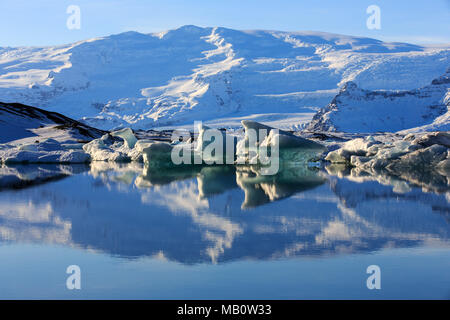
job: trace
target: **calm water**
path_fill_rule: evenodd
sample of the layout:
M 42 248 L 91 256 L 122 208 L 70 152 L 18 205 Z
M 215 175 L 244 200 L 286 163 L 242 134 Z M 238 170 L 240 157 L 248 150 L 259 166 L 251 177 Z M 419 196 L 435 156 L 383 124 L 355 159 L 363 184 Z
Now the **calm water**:
M 112 298 L 163 299 L 266 299 L 427 298 L 450 299 L 450 191 L 437 187 L 419 187 L 391 177 L 339 173 L 335 175 L 307 168 L 286 168 L 276 177 L 261 177 L 253 168 L 211 167 L 166 172 L 146 169 L 141 165 L 96 163 L 91 166 L 69 166 L 53 165 L 0 167 L 0 298 Z M 66 285 L 66 267 L 77 264 L 81 268 L 82 290 L 67 290 Z M 369 290 L 366 285 L 368 265 L 378 265 L 381 269 L 381 290 Z

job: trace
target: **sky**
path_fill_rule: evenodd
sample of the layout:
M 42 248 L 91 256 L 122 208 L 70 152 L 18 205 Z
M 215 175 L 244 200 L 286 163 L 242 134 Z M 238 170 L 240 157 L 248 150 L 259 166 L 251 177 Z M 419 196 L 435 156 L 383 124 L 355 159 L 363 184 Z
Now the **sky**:
M 308 0 L 279 0 L 275 1 L 257 0 L 77 0 L 0 0 L 0 46 L 41 46 L 63 44 L 132 30 L 145 33 L 158 32 L 179 27 L 183 25 L 212 26 L 219 26 L 242 30 L 257 29 L 292 31 L 320 31 L 375 38 L 387 41 L 398 41 L 421 44 L 450 43 L 450 0 L 408 0 Z M 381 29 L 368 29 L 366 22 L 370 15 L 365 12 L 370 5 L 377 5 L 380 9 Z M 70 5 L 77 5 L 80 9 L 80 29 L 71 29 L 67 28 L 67 21 L 71 14 L 66 11 Z

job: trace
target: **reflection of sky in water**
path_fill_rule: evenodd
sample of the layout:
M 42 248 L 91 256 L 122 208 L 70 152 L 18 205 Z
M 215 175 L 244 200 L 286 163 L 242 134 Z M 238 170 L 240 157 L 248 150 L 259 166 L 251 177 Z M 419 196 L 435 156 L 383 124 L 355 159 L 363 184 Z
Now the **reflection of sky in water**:
M 79 294 L 86 297 L 179 297 L 234 297 L 233 292 L 244 298 L 260 297 L 297 298 L 333 297 L 338 298 L 366 296 L 365 269 L 369 264 L 384 264 L 392 272 L 386 276 L 407 289 L 408 280 L 402 276 L 415 271 L 416 283 L 426 287 L 415 294 L 399 288 L 382 291 L 372 297 L 448 297 L 450 290 L 450 278 L 447 271 L 450 263 L 449 193 L 426 192 L 405 182 L 381 176 L 341 178 L 303 168 L 287 168 L 275 177 L 261 176 L 255 168 L 211 167 L 170 171 L 146 170 L 137 164 L 94 163 L 91 168 L 82 166 L 26 166 L 1 169 L 0 190 L 0 269 L 6 288 L 0 295 L 6 297 L 14 292 L 6 289 L 14 280 L 18 287 L 16 297 L 30 296 L 71 297 L 61 288 L 39 290 L 36 284 L 26 286 L 23 271 L 59 283 L 53 274 L 58 264 L 97 264 L 89 270 L 102 274 L 90 279 L 94 287 Z M 291 287 L 301 279 L 309 291 L 297 291 Z M 186 292 L 170 281 L 178 281 L 192 287 L 192 291 Z M 362 278 L 357 287 L 340 282 Z M 159 291 L 142 291 L 150 283 Z M 162 279 L 167 283 L 154 284 L 156 274 Z M 66 274 L 63 266 L 60 282 L 63 287 Z M 128 291 L 114 291 L 128 283 Z M 221 287 L 218 292 L 207 279 Z M 33 283 L 45 280 L 29 280 Z M 402 277 L 393 277 L 398 272 Z M 145 280 L 139 281 L 138 274 Z

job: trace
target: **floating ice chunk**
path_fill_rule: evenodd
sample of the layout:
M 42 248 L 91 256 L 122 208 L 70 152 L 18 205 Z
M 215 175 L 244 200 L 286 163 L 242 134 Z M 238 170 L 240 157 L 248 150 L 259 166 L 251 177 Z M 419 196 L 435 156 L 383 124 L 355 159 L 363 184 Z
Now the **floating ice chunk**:
M 436 144 L 429 147 L 412 152 L 405 155 L 398 160 L 393 162 L 386 167 L 389 169 L 395 170 L 410 169 L 415 169 L 419 170 L 428 168 L 432 168 L 442 161 L 447 158 L 447 148 L 441 145 Z
M 23 146 L 15 147 L 17 146 L 12 146 L 8 149 L 0 150 L 0 161 L 7 164 L 10 163 L 82 163 L 90 161 L 90 156 L 84 152 L 79 150 L 67 150 L 61 149 L 48 151 L 38 148 L 31 148 L 28 144 L 24 149 Z
M 89 153 L 90 153 L 94 150 L 99 149 L 107 149 L 113 144 L 113 140 L 109 134 L 104 134 L 101 138 L 92 140 L 92 141 L 84 145 L 82 149 Z
M 90 155 L 84 152 L 80 151 L 59 151 L 57 152 L 41 153 L 38 158 L 36 162 L 45 163 L 84 163 L 90 161 Z
M 395 141 L 390 145 L 385 146 L 384 148 L 380 148 L 376 155 L 377 158 L 388 159 L 396 159 L 414 150 L 418 147 L 410 142 L 410 141 L 401 140 L 399 141 Z
M 130 128 L 125 128 L 120 130 L 112 132 L 111 135 L 113 136 L 122 138 L 125 142 L 126 146 L 131 149 L 133 149 L 135 145 L 138 140 L 137 139 Z
M 329 152 L 325 158 L 325 160 L 329 161 L 332 163 L 345 163 L 349 161 L 349 159 L 343 155 L 342 151 L 344 150 L 340 149 L 338 150 L 337 150 Z
M 448 148 L 450 148 L 450 133 L 446 132 L 431 132 L 433 133 L 428 133 L 413 141 L 416 143 L 422 145 L 426 147 L 436 144 L 442 145 Z
M 201 158 L 207 163 L 215 163 L 224 164 L 222 163 L 232 164 L 235 159 L 237 139 L 236 137 L 228 134 L 224 131 L 217 129 L 213 129 L 202 124 L 198 124 L 198 128 L 199 134 L 194 151 L 197 155 L 201 155 Z
M 365 156 L 368 151 L 370 147 L 376 144 L 377 144 L 381 143 L 377 141 L 372 137 L 370 136 L 365 138 L 359 138 L 355 139 L 345 142 L 342 148 L 344 150 L 350 154 L 352 155 Z
M 62 153 L 58 160 L 59 162 L 64 163 L 84 163 L 89 162 L 91 158 L 90 155 L 82 151 L 74 150 Z
M 366 156 L 372 156 L 376 155 L 381 148 L 381 144 L 375 144 L 371 146 L 367 149 Z
M 143 156 L 143 160 L 146 165 L 153 166 L 171 166 L 173 163 L 171 157 L 171 153 L 173 149 L 173 146 L 167 143 L 162 143 L 154 143 L 150 145 L 142 150 Z
M 105 135 L 98 139 L 95 139 L 88 143 L 83 146 L 83 150 L 87 153 L 91 154 L 91 156 L 96 152 L 99 150 L 103 149 L 107 149 L 106 145 L 105 144 L 105 140 L 107 139 L 108 135 Z
M 296 148 L 314 150 L 322 151 L 325 150 L 325 147 L 313 141 L 308 140 L 291 134 L 283 131 L 278 131 L 278 133 L 272 129 L 266 138 L 261 145 L 265 145 L 275 147 L 278 143 L 278 147 L 281 149 Z
M 91 155 L 93 161 L 105 161 L 122 162 L 126 162 L 130 161 L 130 159 L 128 155 L 124 153 L 116 151 L 110 150 L 98 150 L 98 151 Z
M 371 160 L 371 158 L 370 157 L 360 156 L 352 155 L 350 159 L 350 161 L 351 165 L 356 166 L 356 167 L 361 166 L 365 163 Z
M 389 163 L 422 147 L 416 144 L 410 139 L 405 139 L 390 141 L 383 143 L 374 139 L 374 138 L 370 136 L 365 138 L 359 138 L 348 141 L 342 145 L 340 149 L 328 153 L 325 159 L 334 163 L 349 163 L 353 166 L 368 169 L 376 169 L 386 167 Z
M 437 164 L 437 168 L 442 171 L 450 173 L 450 157 L 447 156 L 447 159 L 443 160 Z
M 0 152 L 0 158 L 2 162 L 7 164 L 10 163 L 15 163 L 38 162 L 39 158 L 39 152 L 27 151 L 19 150 L 19 148 L 11 148 L 6 150 L 2 150 L 2 152 Z
M 296 136 L 286 131 L 280 130 L 252 121 L 243 120 L 242 123 L 245 129 L 245 137 L 238 142 L 236 147 L 237 163 L 247 163 L 256 164 L 260 162 L 265 163 L 271 163 L 275 160 L 297 161 L 307 163 L 308 159 L 325 150 L 325 147 L 320 144 L 313 141 Z M 290 152 L 289 150 L 296 150 Z
M 296 136 L 291 133 L 264 125 L 254 121 L 244 120 L 241 122 L 244 127 L 246 132 L 246 138 L 249 130 L 254 130 L 256 134 L 256 139 L 258 144 L 261 144 L 264 140 L 268 140 L 264 144 L 275 146 L 276 136 L 278 137 L 278 145 L 280 149 L 287 148 L 301 148 L 325 151 L 325 147 L 322 145 L 313 141 Z M 264 137 L 260 136 L 260 130 L 264 130 L 268 133 Z M 278 131 L 278 134 L 275 132 Z
M 144 139 L 137 141 L 133 149 L 128 152 L 127 154 L 131 161 L 143 162 L 143 150 L 148 147 L 152 144 L 156 142 L 155 141 Z
M 123 162 L 134 161 L 143 162 L 143 149 L 151 145 L 155 141 L 147 140 L 137 140 L 132 144 L 133 148 L 130 149 L 129 144 L 130 140 L 124 139 L 124 142 L 114 140 L 110 134 L 106 134 L 100 138 L 92 141 L 83 146 L 83 150 L 91 155 L 93 161 L 108 161 Z M 134 135 L 130 133 L 131 141 Z M 125 131 L 125 129 L 120 131 Z
M 142 139 L 143 140 L 138 140 L 135 145 L 134 148 L 136 151 L 141 152 L 146 148 L 150 146 L 150 145 L 155 143 L 155 141 L 154 140 Z
M 125 162 L 130 161 L 130 157 L 126 154 L 131 150 L 121 142 L 115 142 L 108 133 L 100 138 L 91 141 L 83 146 L 83 150 L 90 155 L 93 161 L 108 161 Z
M 70 150 L 83 150 L 83 145 L 85 144 L 79 143 L 64 143 L 60 145 L 63 149 Z
M 31 151 L 35 152 L 39 151 L 38 149 L 38 145 L 36 144 L 26 144 L 18 146 L 18 149 L 22 151 Z
M 198 136 L 195 149 L 196 152 L 202 152 L 202 151 L 207 145 L 211 143 L 209 140 L 209 142 L 205 142 L 204 139 L 204 135 L 206 131 L 207 130 L 212 129 L 207 126 L 206 126 L 201 123 L 200 122 L 197 126 L 198 132 Z

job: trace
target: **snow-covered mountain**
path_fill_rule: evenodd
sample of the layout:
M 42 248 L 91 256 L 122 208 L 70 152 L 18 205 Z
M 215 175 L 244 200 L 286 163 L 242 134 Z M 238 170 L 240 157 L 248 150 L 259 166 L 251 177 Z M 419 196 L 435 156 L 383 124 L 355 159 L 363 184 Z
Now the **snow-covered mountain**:
M 254 120 L 269 119 L 275 116 L 288 127 L 295 123 L 308 122 L 319 108 L 326 106 L 338 92 L 338 88 L 348 81 L 352 81 L 363 88 L 373 90 L 409 90 L 424 86 L 443 73 L 450 64 L 450 47 L 429 48 L 403 43 L 387 43 L 372 39 L 314 32 L 241 31 L 217 27 L 207 28 L 185 26 L 178 29 L 160 33 L 146 34 L 130 32 L 60 46 L 42 47 L 0 48 L 0 101 L 23 103 L 62 113 L 76 119 L 82 119 L 93 126 L 108 129 L 120 126 L 131 126 L 135 128 L 148 128 L 191 123 L 195 120 L 209 120 L 221 118 L 231 119 L 258 114 Z
M 307 129 L 314 131 L 338 131 L 351 133 L 393 132 L 400 131 L 409 132 L 432 131 L 450 131 L 450 67 L 445 74 L 431 82 L 431 84 L 418 89 L 402 91 L 376 91 L 361 89 L 353 82 L 349 82 L 344 85 L 338 94 L 327 107 L 319 111 L 313 118 Z

